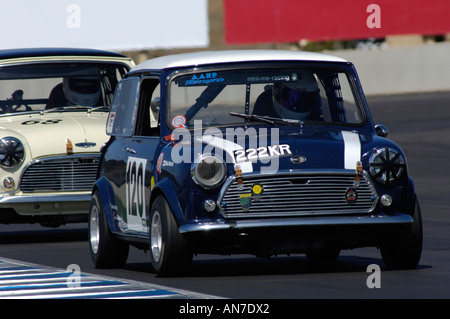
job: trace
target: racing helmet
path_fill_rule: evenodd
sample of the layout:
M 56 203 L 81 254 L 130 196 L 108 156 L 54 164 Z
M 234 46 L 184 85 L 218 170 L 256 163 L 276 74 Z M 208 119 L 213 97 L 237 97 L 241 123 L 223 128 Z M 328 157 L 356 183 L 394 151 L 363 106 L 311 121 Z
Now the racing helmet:
M 312 72 L 305 70 L 298 74 L 300 75 L 298 81 L 285 82 L 281 83 L 275 83 L 273 89 L 273 105 L 276 112 L 283 118 L 302 120 L 309 119 L 312 112 L 317 114 L 317 108 L 320 108 L 322 104 L 321 97 L 320 97 L 318 84 Z
M 95 106 L 98 102 L 101 95 L 101 89 L 99 79 L 94 76 L 87 76 L 85 77 L 67 77 L 63 79 L 63 91 L 66 98 L 70 104 L 86 106 Z

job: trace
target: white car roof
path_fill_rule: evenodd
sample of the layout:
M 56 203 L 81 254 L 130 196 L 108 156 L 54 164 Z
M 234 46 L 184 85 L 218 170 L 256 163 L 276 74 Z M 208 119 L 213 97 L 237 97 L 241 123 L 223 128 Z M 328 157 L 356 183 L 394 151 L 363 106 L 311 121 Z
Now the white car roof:
M 157 70 L 169 68 L 196 66 L 220 63 L 245 62 L 270 61 L 310 61 L 333 62 L 348 62 L 341 58 L 325 54 L 300 51 L 274 50 L 226 50 L 224 51 L 207 51 L 175 54 L 154 58 L 141 63 L 134 67 L 131 71 Z

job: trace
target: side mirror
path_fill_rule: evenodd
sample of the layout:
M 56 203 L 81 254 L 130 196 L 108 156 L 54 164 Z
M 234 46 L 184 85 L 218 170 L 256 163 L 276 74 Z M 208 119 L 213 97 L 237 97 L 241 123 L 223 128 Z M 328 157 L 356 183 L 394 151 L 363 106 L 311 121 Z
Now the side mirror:
M 376 132 L 378 136 L 385 137 L 387 137 L 388 133 L 388 130 L 386 126 L 382 124 L 376 124 L 375 127 Z

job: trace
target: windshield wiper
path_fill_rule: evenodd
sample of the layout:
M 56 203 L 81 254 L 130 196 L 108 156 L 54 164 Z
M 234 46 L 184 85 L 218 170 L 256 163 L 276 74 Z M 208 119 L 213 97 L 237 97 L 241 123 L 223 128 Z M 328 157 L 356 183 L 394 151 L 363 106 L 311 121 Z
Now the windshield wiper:
M 270 119 L 285 125 L 294 126 L 299 126 L 304 124 L 304 122 L 299 120 L 293 119 L 274 118 L 270 118 Z
M 230 112 L 229 114 L 233 116 L 241 117 L 242 118 L 260 122 L 267 123 L 273 125 L 275 125 L 275 122 L 263 116 L 260 116 L 252 114 L 244 114 L 240 113 Z
M 55 111 L 70 110 L 83 109 L 87 109 L 89 113 L 98 109 L 105 108 L 109 108 L 106 106 L 94 106 L 96 107 L 90 106 L 75 105 L 72 105 L 68 106 L 60 106 L 48 109 L 42 110 L 40 113 L 42 114 L 51 112 Z
M 98 106 L 94 107 L 89 107 L 88 112 L 88 113 L 99 110 L 104 109 L 106 109 L 106 111 L 109 111 L 109 106 Z
M 232 112 L 230 112 L 230 115 L 235 116 L 241 117 L 246 119 L 268 123 L 272 125 L 275 125 L 276 123 L 280 123 L 284 125 L 294 126 L 298 126 L 302 124 L 303 124 L 303 122 L 298 120 L 292 119 L 288 119 L 278 118 L 266 116 L 251 114 L 244 114 Z

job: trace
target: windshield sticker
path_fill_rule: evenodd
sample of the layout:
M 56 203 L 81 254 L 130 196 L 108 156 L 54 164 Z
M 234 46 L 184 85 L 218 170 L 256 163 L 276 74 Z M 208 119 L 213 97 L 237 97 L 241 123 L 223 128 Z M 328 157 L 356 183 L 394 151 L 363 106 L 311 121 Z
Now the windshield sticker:
M 213 72 L 209 73 L 194 74 L 189 80 L 186 80 L 184 84 L 185 86 L 198 85 L 206 85 L 211 84 L 220 83 L 224 82 L 225 79 L 223 77 L 219 77 L 217 73 Z
M 247 77 L 247 82 L 252 83 L 263 83 L 282 82 L 286 82 L 297 81 L 298 79 L 297 73 L 293 73 L 290 75 L 287 74 L 283 75 L 261 75 L 251 76 Z
M 301 74 L 298 72 L 294 72 L 274 70 L 255 70 L 249 71 L 245 70 L 243 71 L 224 71 L 219 73 L 213 72 L 198 73 L 196 74 L 183 76 L 175 80 L 178 86 L 184 87 L 193 86 L 223 85 L 244 84 L 278 83 L 287 82 L 296 82 L 301 78 Z
M 186 127 L 186 123 L 187 121 L 185 116 L 181 115 L 177 115 L 172 119 L 171 123 L 174 128 L 184 128 Z
M 265 147 L 251 148 L 245 150 L 243 149 L 235 150 L 234 152 L 235 162 L 238 163 L 246 162 L 251 161 L 249 162 L 270 158 L 288 156 L 293 154 L 290 149 L 290 145 L 286 144 L 280 145 L 274 145 Z

